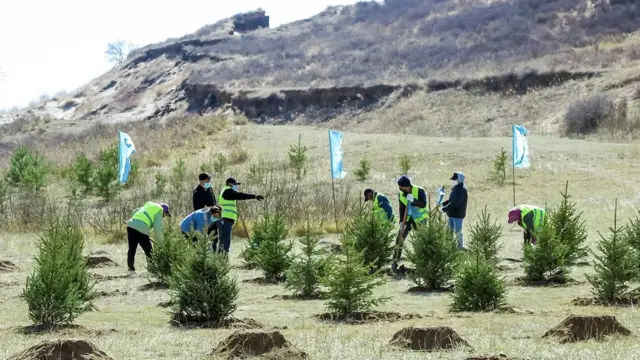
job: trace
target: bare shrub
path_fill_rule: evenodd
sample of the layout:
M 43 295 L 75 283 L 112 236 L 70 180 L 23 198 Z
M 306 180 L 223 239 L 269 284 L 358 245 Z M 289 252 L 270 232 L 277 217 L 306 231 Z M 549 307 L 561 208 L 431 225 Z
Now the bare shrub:
M 610 124 L 615 117 L 615 107 L 614 100 L 605 94 L 599 93 L 586 98 L 574 101 L 569 106 L 564 117 L 566 135 L 572 135 L 579 134 L 583 135 L 596 133 L 602 125 Z

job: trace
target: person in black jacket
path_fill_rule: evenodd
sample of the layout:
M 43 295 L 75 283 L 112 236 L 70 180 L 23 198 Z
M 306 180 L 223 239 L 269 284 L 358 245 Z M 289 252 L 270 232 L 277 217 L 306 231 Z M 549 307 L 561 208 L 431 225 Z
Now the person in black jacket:
M 468 193 L 464 183 L 465 178 L 463 172 L 455 172 L 451 178 L 454 183 L 448 200 L 444 202 L 441 211 L 447 215 L 449 228 L 457 235 L 458 241 L 458 248 L 462 249 L 464 244 L 463 239 L 463 221 L 466 216 L 466 212 L 468 197 Z
M 210 207 L 216 205 L 216 201 L 215 196 L 211 187 L 211 176 L 207 173 L 201 173 L 199 176 L 199 184 L 193 191 L 192 199 L 193 203 L 193 211 L 197 211 L 206 207 Z

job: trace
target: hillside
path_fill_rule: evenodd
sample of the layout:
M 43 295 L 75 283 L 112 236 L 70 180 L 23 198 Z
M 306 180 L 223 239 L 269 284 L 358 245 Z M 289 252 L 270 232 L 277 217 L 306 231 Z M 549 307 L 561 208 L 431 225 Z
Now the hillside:
M 639 38 L 634 32 L 640 27 L 638 2 L 617 0 L 576 2 L 565 0 L 466 1 L 386 0 L 382 2 L 361 2 L 352 6 L 331 7 L 314 17 L 270 29 L 268 15 L 261 11 L 236 16 L 202 28 L 195 33 L 136 50 L 120 65 L 71 94 L 53 99 L 12 117 L 31 125 L 2 130 L 5 135 L 49 133 L 90 124 L 89 120 L 115 123 L 142 120 L 160 120 L 170 116 L 234 111 L 255 122 L 304 124 L 326 122 L 332 126 L 364 132 L 408 132 L 429 135 L 474 136 L 503 135 L 507 124 L 520 122 L 541 133 L 559 133 L 561 125 L 558 121 L 571 101 L 593 92 L 609 92 L 616 98 L 629 98 L 631 111 L 635 109 L 633 91 L 640 74 L 637 64 Z

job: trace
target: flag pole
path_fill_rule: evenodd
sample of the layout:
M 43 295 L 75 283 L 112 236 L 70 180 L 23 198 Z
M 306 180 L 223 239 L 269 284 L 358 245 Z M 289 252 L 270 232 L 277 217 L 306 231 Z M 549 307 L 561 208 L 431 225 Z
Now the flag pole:
M 516 198 L 515 177 L 515 126 L 516 125 L 512 124 L 512 181 L 513 201 L 513 205 L 515 208 L 516 204 Z
M 337 203 L 335 193 L 335 182 L 333 174 L 333 153 L 331 137 L 331 130 L 328 130 L 329 141 L 330 159 L 330 173 L 332 184 L 333 206 L 334 204 L 334 215 L 336 230 L 336 235 L 339 232 L 338 227 L 337 206 Z

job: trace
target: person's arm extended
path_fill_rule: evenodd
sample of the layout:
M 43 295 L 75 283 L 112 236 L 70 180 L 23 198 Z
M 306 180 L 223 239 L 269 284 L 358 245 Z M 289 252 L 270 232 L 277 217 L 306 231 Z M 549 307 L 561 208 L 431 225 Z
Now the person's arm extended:
M 381 195 L 378 200 L 379 205 L 385 212 L 388 219 L 392 219 L 393 217 L 393 211 L 388 198 L 386 196 L 382 197 Z
M 425 208 L 427 205 L 426 201 L 427 201 L 426 193 L 423 189 L 419 189 L 418 194 L 418 199 L 414 198 L 414 201 L 410 204 L 413 206 L 419 208 Z
M 231 200 L 243 200 L 256 199 L 256 195 L 254 194 L 242 193 L 244 192 L 238 192 L 232 189 L 228 189 L 224 191 L 223 195 L 224 199 Z
M 154 221 L 154 225 L 153 225 L 155 237 L 155 241 L 158 242 L 163 240 L 163 232 L 162 225 L 163 223 L 162 212 L 160 212 L 155 216 Z

